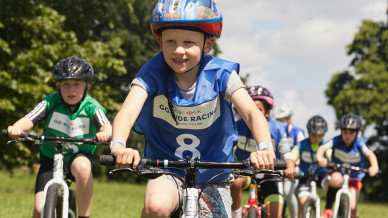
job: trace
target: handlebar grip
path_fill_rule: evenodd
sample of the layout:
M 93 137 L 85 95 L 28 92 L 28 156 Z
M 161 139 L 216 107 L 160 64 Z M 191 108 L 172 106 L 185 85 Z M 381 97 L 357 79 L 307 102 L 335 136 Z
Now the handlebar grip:
M 6 129 L 2 129 L 2 133 L 3 135 L 7 135 L 8 137 L 9 133 L 8 135 L 8 130 Z M 29 135 L 26 133 L 22 133 L 21 132 L 20 137 L 24 137 Z
M 116 162 L 116 157 L 112 155 L 100 155 L 100 159 L 99 160 L 101 165 L 111 166 L 115 166 Z
M 286 165 L 286 161 L 284 160 L 274 160 L 274 170 L 285 170 L 287 166 Z

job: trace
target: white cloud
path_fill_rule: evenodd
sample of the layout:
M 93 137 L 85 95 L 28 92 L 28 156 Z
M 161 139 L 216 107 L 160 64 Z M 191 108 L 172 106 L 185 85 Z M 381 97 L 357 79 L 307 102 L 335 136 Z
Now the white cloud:
M 370 19 L 380 21 L 386 21 L 387 0 L 358 0 L 346 1 L 328 0 L 324 1 L 312 0 L 295 0 L 291 1 L 281 0 L 246 0 L 240 1 L 226 0 L 216 1 L 224 16 L 222 37 L 217 41 L 222 51 L 221 58 L 241 63 L 240 75 L 250 74 L 248 86 L 260 84 L 270 89 L 275 98 L 275 104 L 288 103 L 294 107 L 294 116 L 293 120 L 295 124 L 305 129 L 306 122 L 311 116 L 319 114 L 325 117 L 329 124 L 328 138 L 338 134 L 334 129 L 335 118 L 334 111 L 331 107 L 327 106 L 324 91 L 333 74 L 348 67 L 351 58 L 346 55 L 346 46 L 350 44 L 363 19 Z

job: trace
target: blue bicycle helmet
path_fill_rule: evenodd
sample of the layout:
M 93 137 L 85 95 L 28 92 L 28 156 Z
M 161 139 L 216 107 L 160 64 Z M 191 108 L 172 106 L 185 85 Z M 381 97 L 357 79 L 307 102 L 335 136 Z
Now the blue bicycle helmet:
M 161 31 L 160 30 L 177 27 L 186 28 L 195 28 L 200 30 L 209 35 L 219 38 L 221 34 L 222 28 L 222 14 L 221 12 L 213 0 L 159 0 L 152 12 L 151 19 L 151 29 L 154 35 L 160 35 Z

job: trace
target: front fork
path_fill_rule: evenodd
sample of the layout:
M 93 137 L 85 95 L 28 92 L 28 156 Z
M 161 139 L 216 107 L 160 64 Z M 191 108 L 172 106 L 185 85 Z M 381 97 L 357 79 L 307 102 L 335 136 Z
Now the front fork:
M 315 212 L 315 214 L 316 212 L 315 217 L 320 217 L 320 199 L 318 195 L 317 194 L 316 182 L 315 181 L 311 181 L 310 184 L 311 189 L 311 193 L 310 197 L 314 199 L 315 201 L 315 208 L 316 208 Z
M 351 207 L 350 203 L 351 193 L 350 193 L 348 184 L 349 182 L 349 176 L 348 174 L 344 174 L 343 177 L 343 184 L 341 189 L 339 189 L 336 195 L 334 208 L 333 217 L 333 218 L 337 218 L 338 214 L 338 211 L 340 203 L 340 198 L 342 194 L 345 194 L 349 196 L 349 203 L 348 214 L 348 218 L 350 218 L 351 211 Z
M 249 189 L 249 197 L 248 204 L 246 205 L 244 205 L 243 214 L 244 217 L 247 213 L 249 209 L 249 208 L 254 207 L 256 210 L 257 214 L 260 214 L 261 212 L 259 206 L 258 207 L 257 196 L 258 188 L 256 184 L 252 183 L 251 182 Z
M 47 183 L 44 188 L 44 195 L 42 211 L 42 218 L 44 210 L 43 209 L 45 205 L 47 192 L 48 188 L 53 184 L 59 184 L 61 187 L 63 192 L 62 211 L 62 216 L 63 218 L 67 218 L 68 216 L 68 210 L 69 206 L 68 204 L 69 194 L 69 190 L 68 186 L 64 180 L 63 165 L 63 154 L 56 154 L 54 155 L 53 174 L 53 178 L 47 182 Z
M 183 209 L 184 213 L 182 216 L 182 218 L 197 218 L 198 216 L 198 201 L 199 193 L 197 188 L 187 188 L 187 189 L 184 193 Z

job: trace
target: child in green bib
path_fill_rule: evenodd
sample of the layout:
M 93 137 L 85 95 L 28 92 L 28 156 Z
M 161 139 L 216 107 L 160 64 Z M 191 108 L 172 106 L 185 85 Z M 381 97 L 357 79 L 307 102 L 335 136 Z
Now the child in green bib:
M 98 102 L 87 94 L 87 90 L 90 89 L 94 74 L 91 64 L 77 57 L 69 57 L 62 60 L 56 64 L 53 71 L 53 75 L 56 80 L 58 92 L 47 96 L 29 113 L 8 128 L 9 137 L 16 138 L 22 133 L 26 132 L 34 127 L 42 121 L 45 121 L 43 135 L 48 136 L 59 136 L 77 138 L 87 138 L 96 136 L 99 142 L 107 142 L 111 135 L 112 127 L 106 116 L 106 109 L 101 106 Z M 78 146 L 64 147 L 64 156 L 65 172 L 67 172 L 67 177 L 75 180 L 76 186 L 76 194 L 79 217 L 89 217 L 92 199 L 93 188 L 93 184 L 91 156 L 96 149 L 96 145 L 90 145 Z M 53 176 L 53 159 L 55 152 L 55 144 L 45 144 L 40 146 L 40 168 L 37 176 L 35 188 L 35 199 L 33 217 L 37 218 L 41 216 L 44 196 L 44 186 Z

